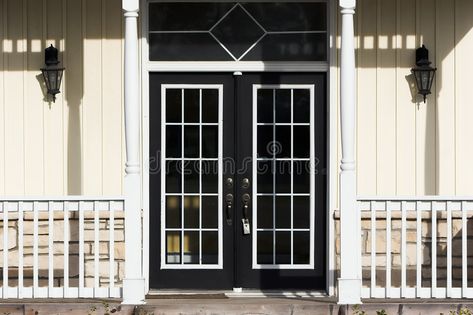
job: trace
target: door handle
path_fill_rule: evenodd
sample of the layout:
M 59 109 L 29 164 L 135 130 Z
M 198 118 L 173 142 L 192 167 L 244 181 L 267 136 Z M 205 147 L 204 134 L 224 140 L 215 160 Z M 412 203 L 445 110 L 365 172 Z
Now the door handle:
M 232 213 L 231 213 L 233 205 L 233 194 L 229 193 L 230 194 L 227 194 L 225 198 L 226 204 L 226 217 L 227 225 L 231 226 L 232 224 Z
M 250 224 L 248 216 L 248 213 L 249 203 L 251 199 L 250 195 L 247 193 L 246 193 L 242 195 L 243 207 L 243 219 L 242 217 L 243 233 L 245 235 L 249 235 L 250 233 Z

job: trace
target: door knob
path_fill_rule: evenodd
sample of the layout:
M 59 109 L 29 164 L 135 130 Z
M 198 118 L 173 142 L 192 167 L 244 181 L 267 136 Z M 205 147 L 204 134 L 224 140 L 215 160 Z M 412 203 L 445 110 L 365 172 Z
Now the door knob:
M 248 178 L 243 178 L 241 187 L 244 189 L 248 189 L 250 185 L 250 182 Z

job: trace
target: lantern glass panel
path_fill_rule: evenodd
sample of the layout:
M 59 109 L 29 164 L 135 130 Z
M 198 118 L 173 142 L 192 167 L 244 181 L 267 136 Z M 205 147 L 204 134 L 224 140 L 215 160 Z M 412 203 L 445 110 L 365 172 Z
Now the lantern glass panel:
M 429 90 L 430 76 L 430 71 L 428 70 L 424 70 L 420 72 L 421 80 L 421 82 L 420 89 L 426 91 L 424 90 Z

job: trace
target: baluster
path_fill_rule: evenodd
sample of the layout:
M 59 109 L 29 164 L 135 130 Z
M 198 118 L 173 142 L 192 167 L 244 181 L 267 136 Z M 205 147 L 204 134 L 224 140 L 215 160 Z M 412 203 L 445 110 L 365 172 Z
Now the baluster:
M 450 200 L 447 203 L 447 257 L 447 286 L 446 293 L 447 297 L 452 297 L 452 208 L 453 204 Z
M 8 220 L 9 204 L 6 200 L 3 203 L 3 298 L 6 299 L 10 296 L 8 296 L 9 287 L 8 268 L 9 268 L 8 261 L 9 244 L 8 235 L 8 228 L 9 222 Z
M 54 237 L 54 213 L 53 204 L 51 200 L 48 203 L 48 296 L 51 297 L 53 296 L 54 278 L 54 243 L 53 245 Z
M 376 209 L 375 204 L 372 200 L 370 203 L 371 223 L 371 297 L 375 297 L 376 285 Z
M 115 274 L 114 261 L 114 246 L 115 248 L 114 239 L 114 212 L 115 210 L 113 206 L 112 201 L 110 201 L 108 205 L 109 205 L 109 260 L 109 286 L 110 290 L 109 291 L 110 296 L 112 296 L 114 287 Z
M 18 298 L 24 298 L 23 286 L 24 288 L 24 270 L 23 272 L 24 260 L 23 256 L 24 254 L 24 220 L 23 216 L 24 206 L 21 200 L 18 204 Z

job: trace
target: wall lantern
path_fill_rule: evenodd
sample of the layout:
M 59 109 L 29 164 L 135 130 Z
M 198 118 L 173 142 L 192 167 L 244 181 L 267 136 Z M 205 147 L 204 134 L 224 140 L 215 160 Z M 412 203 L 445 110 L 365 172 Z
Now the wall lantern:
M 411 70 L 415 77 L 418 93 L 419 94 L 423 95 L 424 103 L 426 102 L 426 96 L 431 94 L 431 89 L 437 68 L 433 68 L 430 66 L 429 55 L 428 49 L 423 45 L 416 50 L 416 67 Z
M 56 99 L 56 94 L 60 93 L 60 87 L 63 74 L 65 68 L 57 66 L 60 62 L 58 59 L 58 50 L 51 43 L 50 47 L 45 49 L 45 61 L 46 67 L 41 69 L 42 73 L 47 89 L 47 93 L 52 95 L 53 101 L 54 103 Z

